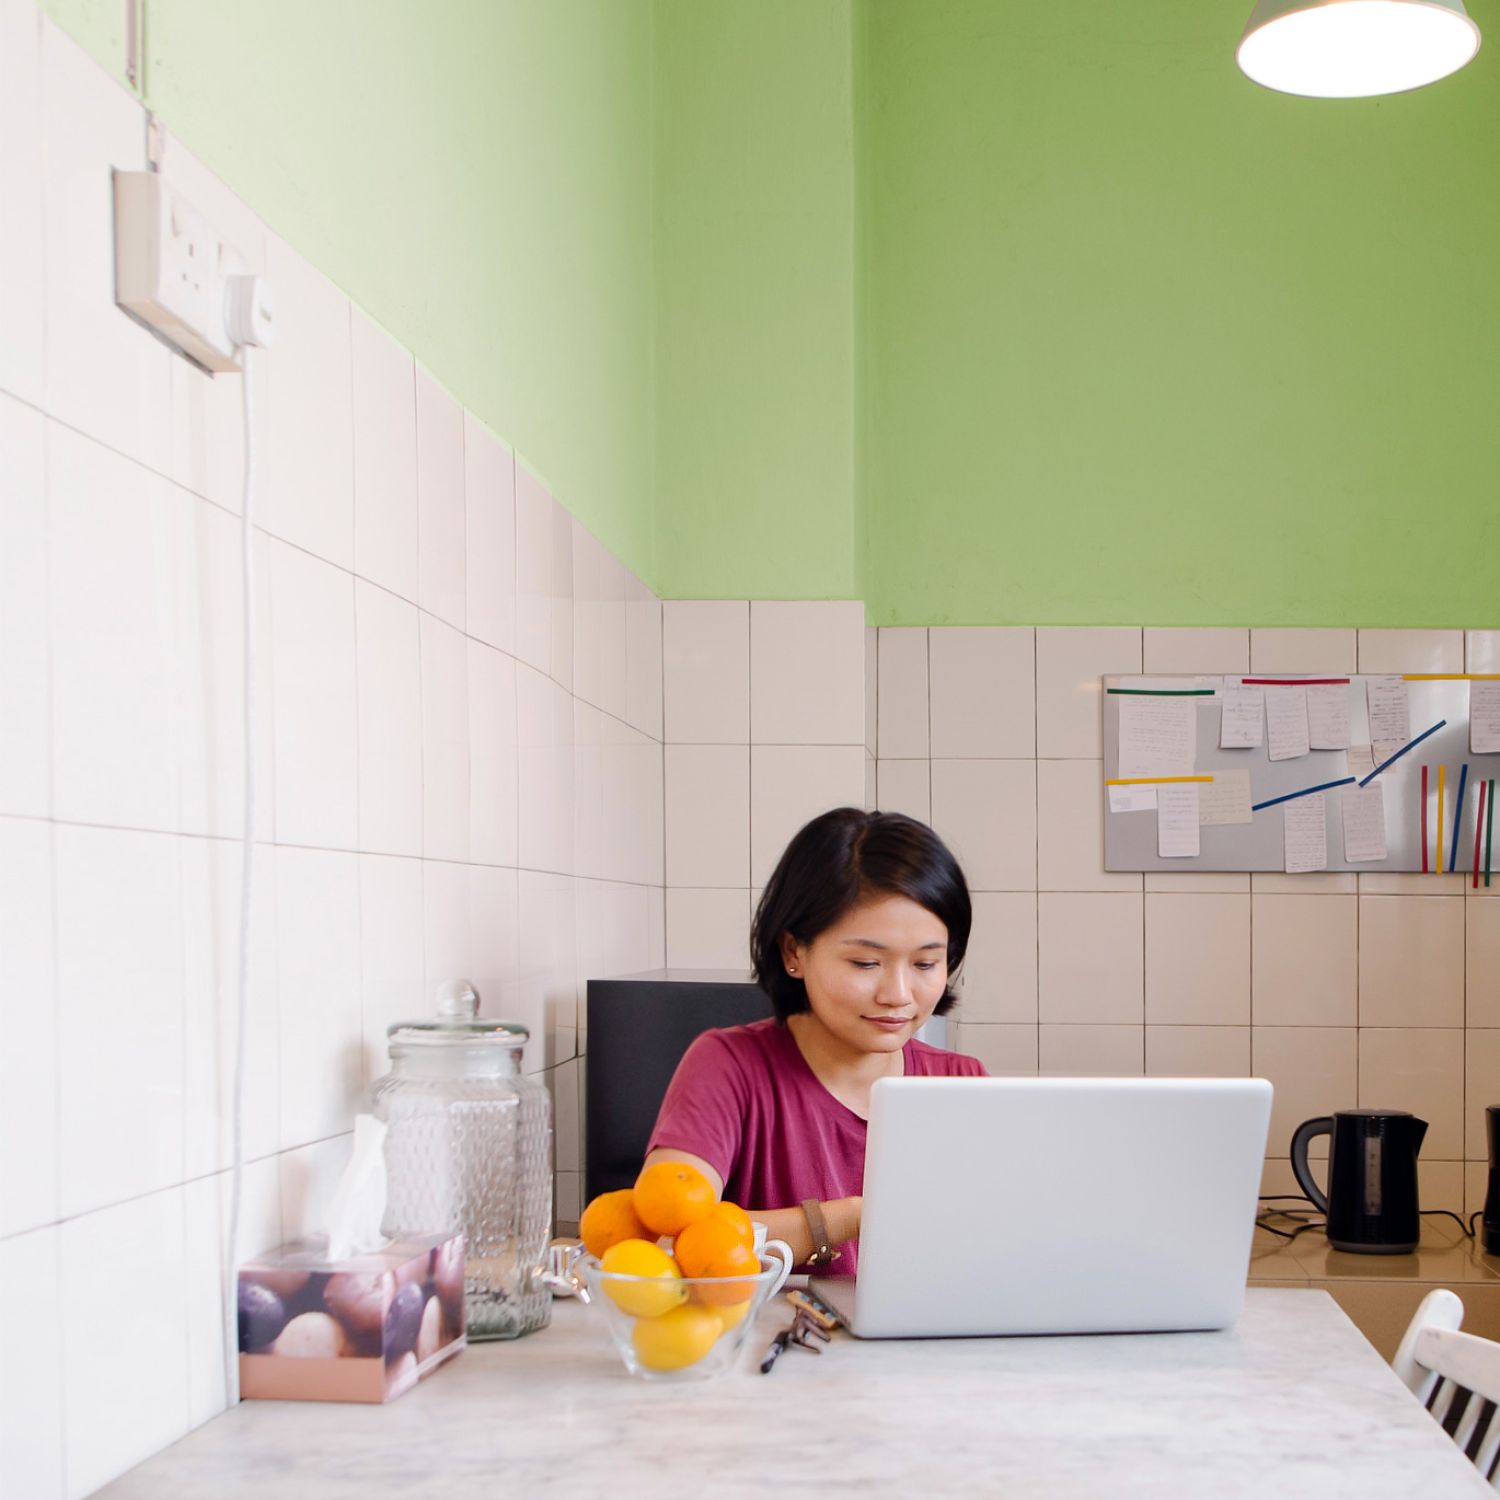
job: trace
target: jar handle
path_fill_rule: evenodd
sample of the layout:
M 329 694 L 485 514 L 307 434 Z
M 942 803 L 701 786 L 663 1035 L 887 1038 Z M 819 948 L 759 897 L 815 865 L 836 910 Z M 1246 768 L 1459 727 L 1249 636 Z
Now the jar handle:
M 436 1010 L 440 1018 L 454 1020 L 472 1020 L 477 1017 L 480 1001 L 479 993 L 469 979 L 456 978 L 442 981 L 436 988 Z

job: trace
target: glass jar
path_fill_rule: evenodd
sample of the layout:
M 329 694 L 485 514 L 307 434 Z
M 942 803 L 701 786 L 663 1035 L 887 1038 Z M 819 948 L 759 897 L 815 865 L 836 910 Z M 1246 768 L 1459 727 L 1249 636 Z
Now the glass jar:
M 458 1229 L 466 1236 L 466 1329 L 470 1340 L 513 1338 L 547 1325 L 552 1295 L 544 1279 L 552 1216 L 552 1139 L 550 1094 L 545 1085 L 520 1073 L 521 1052 L 530 1033 L 520 1024 L 478 1018 L 479 997 L 471 983 L 455 980 L 439 986 L 437 1019 L 400 1022 L 387 1028 L 391 1070 L 374 1084 L 372 1111 L 386 1124 L 387 1206 L 381 1230 L 390 1237 Z

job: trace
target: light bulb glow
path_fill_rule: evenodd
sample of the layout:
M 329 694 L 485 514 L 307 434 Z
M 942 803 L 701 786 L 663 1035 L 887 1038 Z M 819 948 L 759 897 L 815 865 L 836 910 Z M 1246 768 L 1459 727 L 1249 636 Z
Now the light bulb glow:
M 1417 88 L 1456 72 L 1473 58 L 1480 45 L 1480 33 L 1457 0 L 1316 0 L 1297 9 L 1262 3 L 1252 16 L 1236 55 L 1241 70 L 1252 80 L 1276 91 L 1314 97 L 1346 98 L 1381 95 Z

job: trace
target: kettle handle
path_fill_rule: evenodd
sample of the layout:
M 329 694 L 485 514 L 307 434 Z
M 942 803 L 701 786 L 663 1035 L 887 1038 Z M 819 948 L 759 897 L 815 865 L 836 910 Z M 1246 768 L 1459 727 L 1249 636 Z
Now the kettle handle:
M 1318 1210 L 1326 1215 L 1329 1208 L 1328 1199 L 1313 1180 L 1308 1164 L 1307 1155 L 1310 1142 L 1318 1136 L 1331 1134 L 1333 1126 L 1333 1117 L 1317 1117 L 1304 1122 L 1295 1130 L 1290 1147 L 1290 1156 L 1293 1173 L 1305 1194 Z

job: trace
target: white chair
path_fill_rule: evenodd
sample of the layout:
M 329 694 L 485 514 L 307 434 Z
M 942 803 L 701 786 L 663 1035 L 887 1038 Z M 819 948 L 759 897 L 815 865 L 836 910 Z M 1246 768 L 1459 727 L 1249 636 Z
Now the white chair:
M 1500 1378 L 1500 1344 L 1459 1331 L 1464 1311 L 1459 1297 L 1447 1289 L 1435 1289 L 1425 1297 L 1409 1325 L 1392 1363 L 1394 1371 L 1444 1428 L 1493 1488 L 1500 1489 Z

